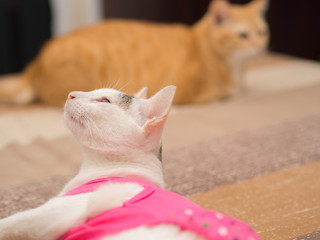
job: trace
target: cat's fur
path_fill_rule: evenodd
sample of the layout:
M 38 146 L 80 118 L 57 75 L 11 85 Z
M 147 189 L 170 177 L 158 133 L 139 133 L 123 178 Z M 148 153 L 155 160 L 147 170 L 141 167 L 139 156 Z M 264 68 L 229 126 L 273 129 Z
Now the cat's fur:
M 174 103 L 191 103 L 207 101 L 232 95 L 242 83 L 242 68 L 247 59 L 257 55 L 265 49 L 269 37 L 267 25 L 263 18 L 267 0 L 254 0 L 249 4 L 242 6 L 229 4 L 226 0 L 213 0 L 210 5 L 206 14 L 197 23 L 190 27 L 182 24 L 161 24 L 133 21 L 109 20 L 100 23 L 52 40 L 47 43 L 37 58 L 32 62 L 15 82 L 0 81 L 0 102 L 7 102 L 26 103 L 37 99 L 45 103 L 56 105 L 62 105 L 67 94 L 73 90 L 90 91 L 94 89 L 116 84 L 126 92 L 131 94 L 144 86 L 148 86 L 152 95 L 159 89 L 170 84 L 178 86 Z
M 84 155 L 83 164 L 79 172 L 64 188 L 60 194 L 43 205 L 37 208 L 18 213 L 7 218 L 0 220 L 0 240 L 18 239 L 29 240 L 56 240 L 73 228 L 104 211 L 120 206 L 126 201 L 140 192 L 144 188 L 135 183 L 116 183 L 104 185 L 96 191 L 77 195 L 60 197 L 72 189 L 90 180 L 103 177 L 132 177 L 147 180 L 160 187 L 164 187 L 161 162 L 158 153 L 161 147 L 161 133 L 168 114 L 171 103 L 175 93 L 175 86 L 168 86 L 149 99 L 142 99 L 147 89 L 142 89 L 136 96 L 132 97 L 112 89 L 101 89 L 90 92 L 73 92 L 69 94 L 65 107 L 65 122 L 80 144 Z M 124 239 L 138 240 L 145 239 L 178 239 L 189 240 L 204 239 L 188 231 L 182 231 L 177 227 L 166 224 L 152 227 L 140 227 L 106 238 L 115 240 Z M 106 97 L 111 102 L 107 102 Z

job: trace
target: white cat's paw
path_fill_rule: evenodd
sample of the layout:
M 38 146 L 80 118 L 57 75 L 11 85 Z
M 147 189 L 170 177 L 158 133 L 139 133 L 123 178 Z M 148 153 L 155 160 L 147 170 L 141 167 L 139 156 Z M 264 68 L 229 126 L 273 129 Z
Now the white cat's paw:
M 113 184 L 108 184 L 100 187 L 98 190 L 93 193 L 89 200 L 87 209 L 88 217 L 89 219 L 103 212 L 113 208 L 121 206 L 124 202 L 130 199 L 136 195 L 143 190 L 143 187 L 137 184 L 133 183 L 111 183 Z

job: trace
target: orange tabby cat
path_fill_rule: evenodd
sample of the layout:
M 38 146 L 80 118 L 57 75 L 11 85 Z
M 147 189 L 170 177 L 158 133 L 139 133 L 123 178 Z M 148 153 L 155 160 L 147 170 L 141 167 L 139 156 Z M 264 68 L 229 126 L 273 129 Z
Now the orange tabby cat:
M 74 90 L 87 91 L 116 84 L 121 87 L 124 92 L 133 93 L 145 86 L 149 87 L 149 93 L 152 94 L 167 85 L 177 85 L 177 90 L 174 103 L 193 103 L 207 101 L 232 95 L 241 85 L 241 70 L 246 60 L 256 55 L 264 50 L 268 41 L 268 28 L 262 16 L 266 6 L 266 0 L 255 0 L 245 6 L 233 5 L 224 0 L 216 0 L 211 2 L 207 12 L 200 21 L 190 27 L 182 24 L 161 24 L 133 21 L 107 20 L 93 26 L 82 29 L 52 40 L 47 43 L 37 58 L 29 65 L 16 82 L 0 82 L 0 101 L 7 102 L 27 103 L 37 99 L 42 102 L 54 105 L 62 105 L 68 93 Z

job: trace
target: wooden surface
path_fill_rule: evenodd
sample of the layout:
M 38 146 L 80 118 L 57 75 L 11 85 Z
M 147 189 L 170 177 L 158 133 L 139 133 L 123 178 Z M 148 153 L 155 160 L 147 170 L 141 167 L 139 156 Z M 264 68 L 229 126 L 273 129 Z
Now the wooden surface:
M 226 186 L 204 193 L 197 194 L 190 197 L 193 201 L 206 208 L 217 210 L 224 214 L 231 215 L 248 223 L 254 228 L 263 239 L 277 240 L 278 239 L 293 239 L 299 236 L 306 235 L 311 232 L 319 231 L 320 227 L 320 180 L 319 176 L 320 168 L 320 162 L 315 162 L 302 167 L 293 168 L 277 172 L 231 185 Z

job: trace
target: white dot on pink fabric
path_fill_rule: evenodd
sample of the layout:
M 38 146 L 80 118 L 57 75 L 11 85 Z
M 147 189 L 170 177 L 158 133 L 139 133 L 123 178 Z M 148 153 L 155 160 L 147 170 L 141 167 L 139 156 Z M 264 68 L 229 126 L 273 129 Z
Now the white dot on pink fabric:
M 223 218 L 223 214 L 220 213 L 216 213 L 216 216 L 218 219 L 222 219 Z
M 218 234 L 221 236 L 226 236 L 228 232 L 227 228 L 223 227 L 220 227 L 218 230 Z
M 189 216 L 193 214 L 193 210 L 191 209 L 187 209 L 184 211 L 185 215 L 188 215 Z

